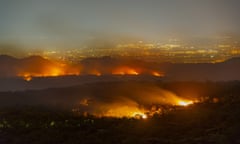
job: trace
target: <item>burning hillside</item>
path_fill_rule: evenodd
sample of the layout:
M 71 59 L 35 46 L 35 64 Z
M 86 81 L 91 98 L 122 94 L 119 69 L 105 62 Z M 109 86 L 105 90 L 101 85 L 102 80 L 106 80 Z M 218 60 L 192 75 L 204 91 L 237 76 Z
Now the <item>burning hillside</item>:
M 184 97 L 184 95 L 180 96 L 171 91 L 151 82 L 130 82 L 128 81 L 124 82 L 100 82 L 89 84 L 80 85 L 71 87 L 63 88 L 58 88 L 42 90 L 29 91 L 14 93 L 14 97 L 10 95 L 5 97 L 3 92 L 0 98 L 0 102 L 1 106 L 17 105 L 21 106 L 28 105 L 50 107 L 55 107 L 60 109 L 64 109 L 71 110 L 77 115 L 93 115 L 97 117 L 115 117 L 119 118 L 124 117 L 130 117 L 145 118 L 150 117 L 156 114 L 160 115 L 165 112 L 166 109 L 170 110 L 175 107 L 183 106 L 185 107 L 196 102 L 197 99 L 193 97 Z
M 26 81 L 30 81 L 34 77 L 51 77 L 71 75 L 94 75 L 98 76 L 105 75 L 138 75 L 143 74 L 157 76 L 164 76 L 164 73 L 159 71 L 152 68 L 147 67 L 147 65 L 132 63 L 134 62 L 119 61 L 115 61 L 112 59 L 105 59 L 104 64 L 100 58 L 96 61 L 91 61 L 86 60 L 74 65 L 66 63 L 48 60 L 38 56 L 33 56 L 27 58 L 21 59 L 17 59 L 9 57 L 7 59 L 12 59 L 11 64 L 9 60 L 3 60 L 0 63 L 1 68 L 0 71 L 2 77 L 6 76 L 9 77 L 23 77 Z
M 170 80 L 199 81 L 210 80 L 217 81 L 240 80 L 240 76 L 239 75 L 240 69 L 238 68 L 240 63 L 239 59 L 233 59 L 222 63 L 210 64 L 196 64 L 164 63 L 148 62 L 140 60 L 129 59 L 119 58 L 104 57 L 98 58 L 86 58 L 79 62 L 74 64 L 70 64 L 65 62 L 58 62 L 46 59 L 39 56 L 34 56 L 26 58 L 21 59 L 17 59 L 9 56 L 0 56 L 0 77 L 22 77 L 26 80 L 30 80 L 34 77 L 51 77 L 71 75 L 94 75 L 98 76 L 109 75 L 150 75 L 158 77 L 164 77 Z

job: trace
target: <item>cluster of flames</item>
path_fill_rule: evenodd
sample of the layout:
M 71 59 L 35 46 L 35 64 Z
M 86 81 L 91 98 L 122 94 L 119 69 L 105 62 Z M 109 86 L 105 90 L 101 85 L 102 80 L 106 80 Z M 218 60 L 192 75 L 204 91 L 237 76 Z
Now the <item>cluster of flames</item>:
M 146 119 L 153 116 L 153 115 L 158 114 L 156 115 L 161 115 L 163 111 L 162 110 L 161 108 L 155 105 L 153 106 L 149 109 L 143 108 L 139 108 L 138 106 L 128 105 L 120 105 L 116 106 L 113 105 L 109 106 L 108 105 L 108 110 L 104 112 L 97 113 L 93 113 L 91 114 L 97 117 L 108 117 L 123 118 L 121 117 L 140 119 Z M 186 107 L 193 104 L 199 102 L 196 100 L 190 100 L 178 98 L 176 98 L 171 104 L 170 106 Z M 88 102 L 89 101 L 85 99 L 81 101 L 80 104 L 84 106 L 89 106 Z M 73 109 L 73 112 L 77 113 L 79 109 Z
M 55 77 L 59 76 L 76 75 L 93 75 L 97 76 L 106 75 L 112 74 L 110 75 L 137 75 L 146 74 L 158 77 L 163 77 L 165 73 L 154 70 L 150 70 L 142 68 L 137 67 L 123 66 L 117 66 L 113 68 L 112 68 L 107 72 L 103 72 L 97 69 L 84 70 L 84 68 L 80 67 L 75 67 L 64 64 L 59 64 L 55 65 L 47 66 L 37 71 L 29 70 L 23 71 L 18 73 L 19 78 L 20 77 L 24 77 L 22 78 L 27 81 L 31 81 L 33 77 Z M 112 117 L 131 117 L 141 119 L 146 119 L 151 116 L 155 114 L 161 114 L 161 108 L 154 106 L 150 109 L 151 110 L 135 105 L 120 104 L 118 105 L 112 105 L 105 107 L 105 111 L 101 113 L 92 113 L 97 116 Z M 174 97 L 173 99 L 169 100 L 168 104 L 170 104 L 174 106 L 183 106 L 185 107 L 190 105 L 196 102 L 191 100 L 182 99 L 178 97 Z M 87 100 L 83 100 L 80 104 L 83 106 L 89 106 Z M 76 109 L 73 111 L 77 111 Z
M 53 67 L 51 68 L 50 68 L 40 72 L 22 72 L 18 74 L 19 77 L 23 77 L 23 79 L 27 81 L 31 81 L 33 77 L 55 77 L 59 76 L 72 75 L 77 75 L 81 74 L 77 71 L 66 72 L 64 69 L 65 68 L 57 67 Z
M 139 119 L 148 119 L 146 118 L 151 117 L 156 114 L 161 115 L 162 113 L 162 109 L 160 108 L 156 108 L 156 106 L 154 106 L 150 109 L 152 110 L 141 109 L 137 108 L 134 109 L 134 108 L 128 111 L 126 111 L 127 113 L 121 115 L 117 115 L 118 117 L 125 116 L 134 118 Z M 171 104 L 174 106 L 186 107 L 193 104 L 197 102 L 197 101 L 182 99 L 178 98 L 180 99 L 176 99 L 176 101 Z
M 133 68 L 126 66 L 116 67 L 109 71 L 111 72 L 104 73 L 100 71 L 95 69 L 89 70 L 87 72 L 81 73 L 81 68 L 75 67 L 71 67 L 64 65 L 56 65 L 58 66 L 53 66 L 45 68 L 43 70 L 36 72 L 29 71 L 19 72 L 18 75 L 19 77 L 23 77 L 23 79 L 27 81 L 31 81 L 33 77 L 55 77 L 59 76 L 76 75 L 91 75 L 100 76 L 105 74 L 107 75 L 111 74 L 112 75 L 136 75 L 145 74 L 152 75 L 158 77 L 163 77 L 165 73 L 161 72 L 152 70 L 145 70 L 144 72 L 139 69 Z

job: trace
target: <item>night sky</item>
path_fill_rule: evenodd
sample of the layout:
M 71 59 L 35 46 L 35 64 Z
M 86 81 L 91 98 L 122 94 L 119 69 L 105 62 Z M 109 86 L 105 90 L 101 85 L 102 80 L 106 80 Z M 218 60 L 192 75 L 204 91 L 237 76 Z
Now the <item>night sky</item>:
M 141 39 L 153 41 L 157 41 L 172 36 L 182 36 L 187 38 L 194 37 L 209 37 L 224 33 L 240 34 L 240 17 L 239 13 L 240 7 L 240 0 L 0 0 L 0 42 L 19 43 L 26 45 L 37 45 L 42 44 L 46 45 L 67 44 L 75 44 L 77 45 L 90 40 L 100 38 L 115 40 L 116 39 Z

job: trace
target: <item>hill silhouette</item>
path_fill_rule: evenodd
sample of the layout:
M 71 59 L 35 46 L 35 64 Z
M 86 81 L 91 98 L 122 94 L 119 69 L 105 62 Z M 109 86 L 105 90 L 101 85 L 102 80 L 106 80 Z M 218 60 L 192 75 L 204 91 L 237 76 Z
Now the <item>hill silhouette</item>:
M 161 72 L 165 74 L 165 79 L 170 80 L 183 80 L 204 81 L 208 80 L 215 81 L 219 81 L 240 80 L 240 58 L 233 58 L 224 62 L 220 63 L 165 63 L 149 62 L 141 60 L 130 59 L 126 59 L 107 57 L 103 57 L 99 58 L 88 58 L 83 60 L 78 63 L 75 67 L 79 69 L 81 68 L 81 74 L 92 74 L 92 71 L 107 75 L 112 74 L 114 70 L 119 69 L 132 69 L 142 74 L 149 74 L 153 71 L 157 71 Z M 40 73 L 47 70 L 47 68 L 56 66 L 56 63 L 50 60 L 45 59 L 39 56 L 33 56 L 21 59 L 19 59 L 5 55 L 0 55 L 0 77 L 16 77 L 20 73 L 28 72 L 29 73 Z

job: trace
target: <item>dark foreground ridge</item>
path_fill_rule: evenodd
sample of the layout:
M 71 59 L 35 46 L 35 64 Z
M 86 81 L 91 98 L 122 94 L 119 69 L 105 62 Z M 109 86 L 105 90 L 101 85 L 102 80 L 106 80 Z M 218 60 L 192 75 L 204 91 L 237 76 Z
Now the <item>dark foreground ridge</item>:
M 145 144 L 219 144 L 236 144 L 240 143 L 239 133 L 240 125 L 239 121 L 240 117 L 240 88 L 239 90 L 240 82 L 228 82 L 220 83 L 206 82 L 202 83 L 196 82 L 175 82 L 170 83 L 160 83 L 161 86 L 176 93 L 181 94 L 188 92 L 190 94 L 199 93 L 199 97 L 204 101 L 185 107 L 177 108 L 168 112 L 168 108 L 164 109 L 162 114 L 153 116 L 146 119 L 120 118 L 97 118 L 90 115 L 86 116 L 80 116 L 73 113 L 69 110 L 66 110 L 38 105 L 32 106 L 8 106 L 0 108 L 0 143 L 7 144 L 23 144 L 28 143 L 35 144 L 39 144 L 43 143 L 48 144 L 56 143 L 61 144 L 73 144 L 77 143 L 86 144 L 98 143 L 107 144 L 130 144 L 134 143 Z M 55 89 L 50 89 L 46 92 L 54 94 Z M 5 92 L 0 96 L 11 94 Z M 96 87 L 90 85 L 86 87 Z M 34 90 L 30 93 L 34 94 Z M 25 93 L 23 92 L 17 97 Z M 41 91 L 35 91 L 38 93 Z M 45 91 L 43 94 L 47 94 Z

